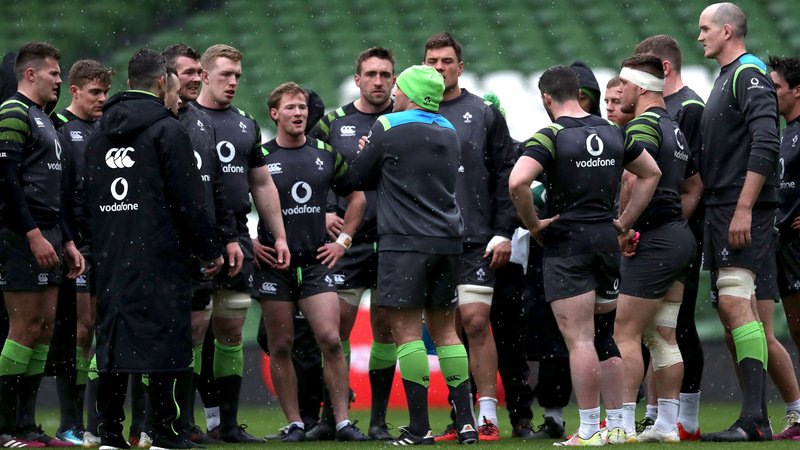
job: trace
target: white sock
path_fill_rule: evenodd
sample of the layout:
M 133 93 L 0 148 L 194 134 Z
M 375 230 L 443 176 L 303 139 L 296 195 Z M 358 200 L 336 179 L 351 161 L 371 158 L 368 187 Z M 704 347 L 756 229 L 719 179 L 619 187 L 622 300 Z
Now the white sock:
M 680 406 L 679 410 L 678 421 L 687 432 L 694 433 L 699 429 L 699 410 L 700 392 L 695 393 L 680 393 Z
M 580 439 L 589 439 L 600 430 L 599 424 L 600 422 L 600 407 L 588 409 L 579 409 L 580 426 L 578 432 Z
M 647 404 L 646 407 L 646 418 L 650 418 L 654 421 L 657 419 L 658 407 L 657 405 L 653 405 Z
M 635 435 L 636 428 L 635 427 L 635 422 L 636 404 L 634 401 L 629 403 L 623 403 L 622 418 L 622 425 L 624 430 L 627 434 L 632 436 Z
M 658 415 L 654 425 L 659 431 L 665 432 L 669 432 L 677 428 L 677 419 L 679 407 L 679 401 L 675 399 L 668 399 L 658 398 Z
M 497 399 L 490 397 L 480 397 L 478 400 L 479 407 L 478 422 L 479 424 L 483 424 L 483 420 L 484 418 L 497 426 L 498 421 L 497 414 Z
M 292 425 L 295 425 L 301 429 L 305 430 L 304 424 L 305 423 L 301 421 L 299 422 L 290 422 L 289 424 L 290 428 Z
M 608 430 L 612 430 L 615 428 L 623 428 L 623 409 L 606 409 L 606 427 Z
M 342 421 L 337 423 L 336 426 L 336 431 L 338 431 L 340 430 L 351 423 L 350 420 L 346 419 Z
M 209 431 L 215 428 L 220 425 L 220 411 L 219 407 L 213 407 L 209 408 L 204 408 L 205 416 L 206 416 L 207 430 Z
M 799 399 L 792 402 L 786 403 L 786 411 L 787 415 L 791 412 L 796 412 L 800 415 L 800 399 Z
M 564 426 L 563 413 L 563 408 L 545 408 L 544 413 L 544 417 L 549 417 L 553 418 L 555 422 L 563 427 Z

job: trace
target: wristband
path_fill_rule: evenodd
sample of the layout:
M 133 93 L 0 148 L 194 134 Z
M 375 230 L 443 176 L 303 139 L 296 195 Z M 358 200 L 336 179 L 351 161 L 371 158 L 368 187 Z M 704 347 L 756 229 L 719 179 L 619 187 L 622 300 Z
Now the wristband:
M 350 248 L 352 244 L 352 238 L 349 234 L 345 233 L 340 233 L 336 241 L 336 244 L 338 244 L 342 246 L 346 249 Z

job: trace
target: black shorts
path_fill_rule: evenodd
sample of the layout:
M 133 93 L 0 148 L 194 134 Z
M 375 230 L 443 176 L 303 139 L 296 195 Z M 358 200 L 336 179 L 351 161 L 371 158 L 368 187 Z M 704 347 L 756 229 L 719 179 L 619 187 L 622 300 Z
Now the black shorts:
M 321 264 L 312 264 L 307 266 L 292 266 L 285 271 L 263 268 L 254 272 L 252 296 L 263 301 L 298 301 L 318 294 L 337 291 L 331 274 L 328 268 Z
M 732 249 L 728 241 L 728 231 L 736 205 L 725 205 L 723 206 L 707 206 L 706 210 L 703 247 L 704 268 L 710 271 L 725 267 L 744 268 L 758 274 L 769 255 L 774 231 L 775 209 L 757 207 L 752 210 L 751 239 L 751 244 L 744 249 Z
M 486 246 L 481 244 L 479 245 L 465 245 L 462 253 L 459 258 L 458 273 L 458 285 L 474 285 L 494 288 L 496 277 L 493 269 L 490 268 L 491 258 L 484 258 Z
M 620 272 L 620 252 L 597 252 L 564 257 L 552 257 L 544 256 L 543 261 L 543 273 L 546 299 L 549 303 L 555 300 L 577 296 L 594 290 L 600 299 L 612 300 L 617 298 L 619 292 Z
M 212 299 L 212 295 L 214 291 L 213 286 L 209 286 L 192 282 L 192 292 L 191 311 L 194 312 L 207 310 Z
M 359 243 L 354 243 L 331 271 L 337 290 L 342 290 L 360 288 L 368 288 L 373 289 L 377 287 L 377 274 L 378 262 L 377 245 L 373 242 L 361 242 Z
M 778 279 L 778 285 L 781 297 L 784 297 L 796 294 L 800 291 L 800 238 L 794 236 L 790 239 L 780 241 L 776 251 L 776 256 Z
M 456 288 L 458 255 L 443 255 L 413 252 L 381 251 L 379 257 L 377 299 L 377 304 L 384 307 L 418 309 L 451 309 L 457 306 Z
M 762 266 L 762 270 L 757 274 L 754 285 L 755 295 L 757 301 L 767 300 L 771 300 L 776 303 L 780 303 L 780 294 L 778 282 L 776 258 L 768 258 Z M 710 271 L 711 286 L 710 299 L 715 308 L 719 300 L 718 289 L 716 285 L 718 275 L 718 271 Z
M 621 281 L 619 290 L 621 294 L 648 299 L 662 299 L 675 281 L 683 282 L 690 264 L 694 258 L 696 247 L 694 237 L 685 221 L 674 221 L 651 230 L 641 232 L 636 254 L 632 257 L 623 257 L 620 264 Z
M 544 281 L 542 271 L 542 263 L 543 253 L 542 248 L 533 243 L 530 247 L 528 270 L 526 276 L 526 284 L 523 296 L 523 314 L 529 318 L 528 333 L 528 340 L 526 346 L 527 359 L 538 361 L 561 358 L 568 358 L 568 350 L 550 305 L 546 299 L 544 289 Z
M 44 269 L 37 264 L 26 237 L 3 227 L 0 231 L 0 288 L 5 292 L 20 291 L 24 292 L 43 291 L 50 285 L 61 285 L 63 278 L 63 266 L 57 266 L 51 269 Z M 49 228 L 40 228 L 41 232 L 45 239 L 50 242 L 63 264 L 62 249 L 62 235 L 58 226 Z
M 215 279 L 217 288 L 223 288 L 234 291 L 250 293 L 253 285 L 254 263 L 253 265 L 254 253 L 252 240 L 248 234 L 240 234 L 238 239 L 243 255 L 243 262 L 241 271 L 235 276 L 231 278 L 227 274 L 227 270 L 221 270 L 219 275 Z M 223 258 L 225 259 L 223 268 L 227 266 L 227 255 L 224 251 Z

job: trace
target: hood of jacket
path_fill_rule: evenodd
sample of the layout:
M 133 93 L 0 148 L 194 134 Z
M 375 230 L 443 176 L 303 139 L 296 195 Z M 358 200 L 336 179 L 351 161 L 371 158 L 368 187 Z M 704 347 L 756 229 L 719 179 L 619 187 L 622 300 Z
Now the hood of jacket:
M 103 115 L 100 122 L 100 127 L 103 133 L 113 140 L 119 139 L 127 139 L 140 133 L 154 123 L 162 119 L 173 115 L 155 95 L 142 91 L 126 91 L 115 94 L 103 106 Z

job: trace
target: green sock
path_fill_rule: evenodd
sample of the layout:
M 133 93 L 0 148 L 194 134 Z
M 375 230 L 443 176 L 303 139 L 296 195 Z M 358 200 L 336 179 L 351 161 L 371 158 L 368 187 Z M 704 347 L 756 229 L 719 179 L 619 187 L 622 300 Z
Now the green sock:
M 79 345 L 76 349 L 76 385 L 80 386 L 86 384 L 88 379 L 89 366 L 90 366 L 89 362 L 83 355 L 83 350 Z
M 469 370 L 467 353 L 463 344 L 455 344 L 457 345 L 440 346 L 436 348 L 442 374 L 446 380 L 446 384 L 451 387 L 456 387 L 469 378 Z
M 763 348 L 762 350 L 764 359 L 763 360 L 763 364 L 765 369 L 765 371 L 768 365 L 768 346 L 767 344 L 765 331 L 763 322 L 757 322 L 759 323 L 761 337 L 762 337 Z
M 24 346 L 10 339 L 6 339 L 5 343 L 0 354 L 0 375 L 20 375 L 25 373 L 28 367 L 33 351 L 33 349 Z
M 430 379 L 430 370 L 427 358 L 427 354 L 423 340 L 416 340 L 398 346 L 397 352 L 401 375 L 403 379 L 423 386 L 428 388 Z
M 747 357 L 755 360 L 761 362 L 766 371 L 766 347 L 764 334 L 762 326 L 757 321 L 753 321 L 736 328 L 732 329 L 731 333 L 734 341 L 737 357 L 737 364 Z
M 29 376 L 38 375 L 43 374 L 46 363 L 50 345 L 36 344 L 33 349 L 31 356 L 30 361 L 26 370 L 23 376 Z
M 214 342 L 215 347 L 213 371 L 215 378 L 219 378 L 233 375 L 241 377 L 243 374 L 243 347 L 241 343 L 235 346 L 231 346 L 225 345 L 216 340 Z
M 373 341 L 371 347 L 370 352 L 369 365 L 368 369 L 373 370 L 382 369 L 395 366 L 397 359 L 397 347 L 394 343 L 389 344 Z
M 93 355 L 91 360 L 90 361 L 88 375 L 88 379 L 93 381 L 98 379 L 98 373 L 96 355 Z
M 347 340 L 341 341 L 341 344 L 345 357 L 348 367 L 350 366 L 351 356 L 351 344 L 349 339 Z
M 200 375 L 202 366 L 202 351 L 203 345 L 201 344 L 192 348 L 192 362 L 193 372 L 198 375 Z

